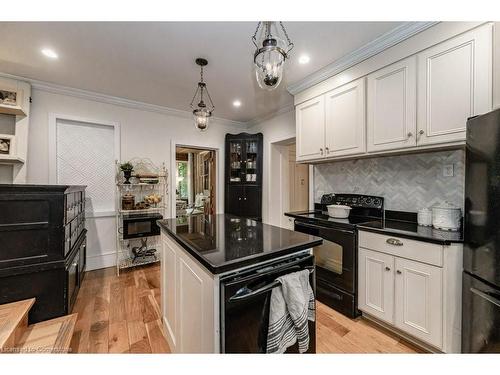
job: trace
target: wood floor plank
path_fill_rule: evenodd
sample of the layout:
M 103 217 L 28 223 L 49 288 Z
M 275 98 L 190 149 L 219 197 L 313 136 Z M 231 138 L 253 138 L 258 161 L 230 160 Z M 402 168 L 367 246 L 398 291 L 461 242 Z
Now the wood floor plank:
M 146 327 L 148 335 L 152 353 L 167 353 L 171 351 L 167 343 L 163 333 L 163 329 L 162 325 L 161 320 L 154 320 L 146 323 Z
M 130 347 L 127 322 L 124 319 L 123 321 L 111 323 L 109 326 L 108 353 L 125 353 L 129 351 Z
M 120 281 L 119 280 L 111 283 L 110 286 L 110 300 L 109 319 L 111 323 L 120 322 L 126 320 L 126 312 L 124 296 L 124 291 Z

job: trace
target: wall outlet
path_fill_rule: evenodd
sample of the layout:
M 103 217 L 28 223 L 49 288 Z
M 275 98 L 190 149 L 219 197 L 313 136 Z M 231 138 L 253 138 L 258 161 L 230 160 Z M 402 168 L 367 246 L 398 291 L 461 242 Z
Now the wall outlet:
M 454 164 L 448 164 L 443 166 L 443 176 L 446 177 L 453 177 L 454 175 Z

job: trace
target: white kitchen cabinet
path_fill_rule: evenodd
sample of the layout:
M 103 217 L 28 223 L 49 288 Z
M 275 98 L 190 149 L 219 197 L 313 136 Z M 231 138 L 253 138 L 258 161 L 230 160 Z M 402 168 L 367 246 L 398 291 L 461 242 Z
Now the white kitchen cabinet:
M 217 290 L 213 276 L 207 271 L 201 267 L 177 244 L 166 235 L 162 233 L 162 315 L 168 343 L 173 353 L 214 353 L 217 349 L 213 338 L 217 336 L 217 330 L 215 324 L 215 290 Z
M 320 96 L 303 103 L 296 107 L 296 153 L 297 161 L 304 161 L 322 158 L 325 152 L 325 107 L 324 96 Z
M 466 140 L 466 121 L 468 117 L 490 111 L 492 107 L 492 26 L 489 24 L 458 36 L 428 49 L 418 54 L 418 94 L 417 125 L 418 131 L 417 144 L 422 145 L 446 143 Z
M 462 244 L 440 245 L 359 230 L 358 267 L 358 308 L 363 312 L 363 316 L 377 322 L 409 339 L 430 349 L 450 353 L 460 352 L 461 344 L 461 304 Z
M 363 311 L 367 312 L 381 320 L 392 324 L 394 319 L 394 257 L 383 253 L 364 249 L 359 249 L 359 256 L 358 267 L 359 271 L 358 308 Z
M 439 348 L 442 346 L 442 328 L 443 324 L 442 313 L 443 309 L 442 296 L 442 269 L 438 267 L 402 258 L 395 258 L 395 265 L 396 272 L 395 283 L 395 326 L 400 329 L 411 334 L 419 339 Z
M 367 79 L 367 148 L 368 152 L 391 150 L 412 147 L 416 147 L 416 86 L 417 70 L 416 55 L 408 58 L 379 70 L 369 75 Z
M 332 157 L 361 154 L 366 151 L 365 130 L 366 126 L 365 115 L 365 77 L 339 87 L 325 94 L 325 157 Z

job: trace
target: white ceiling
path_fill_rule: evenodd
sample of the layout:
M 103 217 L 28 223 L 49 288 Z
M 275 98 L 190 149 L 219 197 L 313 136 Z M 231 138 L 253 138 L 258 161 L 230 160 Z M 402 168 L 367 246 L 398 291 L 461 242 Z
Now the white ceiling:
M 206 57 L 209 62 L 205 75 L 205 80 L 216 108 L 214 116 L 244 122 L 267 115 L 293 103 L 292 97 L 286 90 L 286 86 L 303 78 L 400 25 L 398 22 L 285 22 L 287 31 L 295 46 L 285 71 L 285 77 L 280 87 L 272 92 L 262 91 L 255 82 L 252 64 L 254 47 L 250 39 L 257 23 L 247 22 L 172 22 L 62 23 L 34 22 L 24 23 L 0 22 L 0 72 L 16 75 L 57 84 L 187 111 L 199 78 L 199 70 L 193 61 L 197 57 Z M 59 55 L 59 59 L 51 60 L 41 54 L 40 50 L 46 47 L 54 49 Z M 308 54 L 312 60 L 306 65 L 300 65 L 297 60 L 301 54 Z M 243 102 L 241 108 L 233 108 L 232 103 L 236 98 Z

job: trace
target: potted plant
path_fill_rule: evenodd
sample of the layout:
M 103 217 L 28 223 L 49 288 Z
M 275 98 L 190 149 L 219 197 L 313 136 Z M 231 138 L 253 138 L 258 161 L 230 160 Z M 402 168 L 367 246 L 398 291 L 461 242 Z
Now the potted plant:
M 124 177 L 125 179 L 124 184 L 130 184 L 130 182 L 129 180 L 131 177 L 133 169 L 133 165 L 129 162 L 126 162 L 120 165 L 120 169 L 123 171 Z

